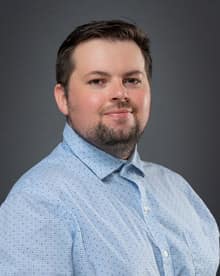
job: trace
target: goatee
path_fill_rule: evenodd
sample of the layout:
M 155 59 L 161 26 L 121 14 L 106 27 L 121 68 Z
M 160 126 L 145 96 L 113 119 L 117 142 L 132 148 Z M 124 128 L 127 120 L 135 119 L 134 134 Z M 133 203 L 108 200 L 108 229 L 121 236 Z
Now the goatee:
M 131 127 L 129 131 L 125 129 L 117 130 L 108 127 L 104 124 L 100 122 L 94 129 L 87 132 L 86 139 L 88 140 L 96 146 L 101 149 L 119 158 L 123 159 L 127 159 L 132 153 L 142 133 L 140 129 L 139 124 L 136 123 L 133 127 Z

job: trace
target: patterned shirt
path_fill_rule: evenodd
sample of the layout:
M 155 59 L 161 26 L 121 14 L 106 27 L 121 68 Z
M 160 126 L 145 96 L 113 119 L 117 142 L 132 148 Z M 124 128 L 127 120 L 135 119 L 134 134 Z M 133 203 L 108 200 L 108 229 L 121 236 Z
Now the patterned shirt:
M 216 275 L 219 259 L 219 232 L 215 220 L 204 203 L 181 176 L 159 165 L 141 161 L 136 149 L 130 160 L 122 160 L 109 155 L 86 141 L 76 133 L 66 124 L 63 136 L 63 141 L 54 149 L 52 153 L 22 176 L 14 186 L 0 209 L 0 276 L 10 275 L 27 276 L 35 275 L 44 276 L 68 275 L 87 276 L 157 276 L 162 275 L 171 276 L 175 275 L 182 276 L 212 276 Z

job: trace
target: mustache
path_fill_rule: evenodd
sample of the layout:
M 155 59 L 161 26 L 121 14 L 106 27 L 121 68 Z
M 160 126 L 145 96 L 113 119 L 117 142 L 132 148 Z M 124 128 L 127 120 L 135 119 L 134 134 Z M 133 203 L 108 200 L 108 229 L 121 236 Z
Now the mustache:
M 101 114 L 108 112 L 112 110 L 119 109 L 119 110 L 122 109 L 126 109 L 131 110 L 132 113 L 136 111 L 136 107 L 134 105 L 127 101 L 118 101 L 106 107 L 102 110 L 101 109 Z

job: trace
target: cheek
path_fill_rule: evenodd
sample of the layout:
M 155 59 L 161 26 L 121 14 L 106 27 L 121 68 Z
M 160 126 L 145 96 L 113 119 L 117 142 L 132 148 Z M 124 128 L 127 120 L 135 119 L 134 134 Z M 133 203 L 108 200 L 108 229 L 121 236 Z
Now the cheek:
M 137 97 L 134 99 L 138 110 L 140 114 L 141 112 L 143 114 L 149 113 L 150 105 L 151 101 L 151 97 L 149 92 L 143 91 L 138 91 L 137 93 Z
M 83 112 L 87 114 L 90 113 L 94 113 L 98 111 L 102 104 L 102 100 L 100 96 L 98 95 L 91 94 L 82 92 L 81 95 L 73 95 L 70 100 L 71 102 L 71 106 L 72 110 L 79 112 Z
M 90 106 L 95 109 L 97 109 L 102 106 L 103 102 L 104 102 L 102 98 L 104 98 L 100 95 L 92 94 L 94 95 L 92 95 L 89 97 L 87 97 L 87 102 L 88 106 Z

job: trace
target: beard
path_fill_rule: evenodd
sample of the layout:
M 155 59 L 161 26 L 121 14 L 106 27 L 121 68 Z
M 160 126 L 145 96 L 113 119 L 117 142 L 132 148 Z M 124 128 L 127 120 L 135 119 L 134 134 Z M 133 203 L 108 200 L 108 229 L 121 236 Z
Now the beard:
M 126 133 L 124 129 L 118 130 L 116 131 L 115 129 L 107 127 L 106 125 L 100 122 L 94 130 L 94 134 L 93 137 L 95 138 L 95 142 L 99 144 L 102 144 L 108 146 L 112 146 L 120 144 L 124 144 L 126 145 L 132 143 L 136 144 L 139 138 L 139 126 L 136 124 L 135 126 L 131 127 L 129 131 Z
M 118 101 L 117 103 L 108 107 L 108 109 L 105 109 L 100 112 L 100 117 L 107 111 L 111 110 L 115 108 L 124 108 L 131 109 L 133 113 L 134 117 L 134 121 L 133 125 L 128 128 L 128 126 L 122 127 L 122 125 L 120 129 L 115 129 L 111 127 L 106 125 L 102 120 L 96 125 L 90 128 L 83 132 L 78 129 L 74 127 L 74 123 L 69 116 L 67 119 L 72 128 L 81 136 L 90 143 L 94 145 L 104 151 L 118 158 L 123 159 L 127 159 L 131 156 L 140 137 L 143 133 L 146 125 L 141 127 L 138 119 L 135 115 L 137 108 L 128 102 Z M 122 119 L 119 123 L 123 124 L 124 120 Z
M 141 130 L 139 125 L 137 121 L 135 121 L 135 123 L 129 130 L 123 129 L 116 130 L 105 125 L 104 123 L 100 122 L 99 123 L 96 127 L 87 131 L 86 137 L 85 138 L 90 142 L 99 148 L 119 158 L 123 159 L 127 159 L 132 153 L 139 139 L 143 132 L 143 130 Z

